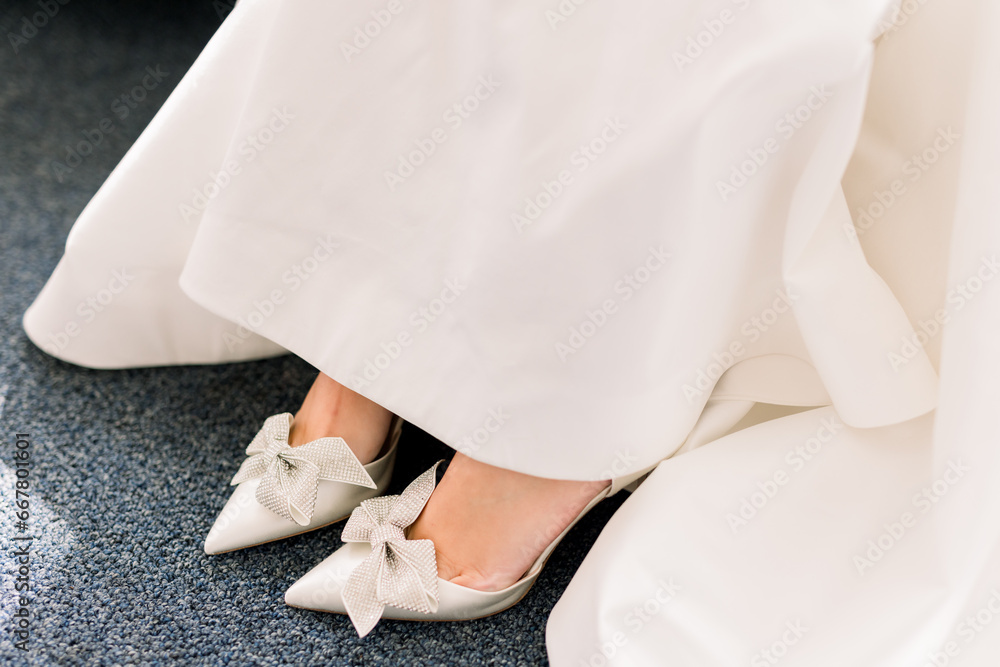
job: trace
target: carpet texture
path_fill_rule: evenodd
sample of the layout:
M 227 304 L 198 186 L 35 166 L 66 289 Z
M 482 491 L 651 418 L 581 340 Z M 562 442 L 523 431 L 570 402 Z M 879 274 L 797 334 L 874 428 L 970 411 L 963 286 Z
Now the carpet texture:
M 340 525 L 268 545 L 211 558 L 202 552 L 202 539 L 229 494 L 228 483 L 243 457 L 242 450 L 268 415 L 297 408 L 316 371 L 294 356 L 234 365 L 95 371 L 61 363 L 27 341 L 19 320 L 59 259 L 72 222 L 161 105 L 213 33 L 231 3 L 222 0 L 175 3 L 37 0 L 3 3 L 0 15 L 4 44 L 0 46 L 0 382 L 0 665 L 534 665 L 545 664 L 544 630 L 547 615 L 620 499 L 604 502 L 569 534 L 525 600 L 510 611 L 469 624 L 384 622 L 361 641 L 346 618 L 285 607 L 282 593 L 293 581 L 339 546 Z M 408 424 L 391 492 L 396 492 L 450 449 Z M 18 536 L 31 536 L 28 651 L 18 650 L 12 627 L 18 619 Z M 30 517 L 26 532 L 16 529 L 16 433 L 30 433 Z M 131 94 L 151 67 L 163 79 L 139 101 Z M 84 140 L 94 145 L 76 161 L 68 151 Z

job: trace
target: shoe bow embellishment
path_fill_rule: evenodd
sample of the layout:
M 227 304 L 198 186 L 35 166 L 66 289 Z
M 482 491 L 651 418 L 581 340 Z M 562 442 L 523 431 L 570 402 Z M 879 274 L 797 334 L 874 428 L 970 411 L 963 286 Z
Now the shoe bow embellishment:
M 292 448 L 287 442 L 293 417 L 289 412 L 269 417 L 246 449 L 247 457 L 232 480 L 232 485 L 260 477 L 260 482 L 256 492 L 256 500 L 273 512 L 302 526 L 308 525 L 314 513 L 320 480 L 337 481 L 372 488 L 378 487 L 342 438 L 326 437 Z
M 363 501 L 353 512 L 342 532 L 343 542 L 369 542 L 372 547 L 371 553 L 351 573 L 342 593 L 344 606 L 360 636 L 368 634 L 378 622 L 386 605 L 432 614 L 438 607 L 437 567 L 434 544 L 431 540 L 407 540 L 404 530 L 416 520 L 434 489 L 438 463 L 416 479 L 399 496 L 383 496 Z

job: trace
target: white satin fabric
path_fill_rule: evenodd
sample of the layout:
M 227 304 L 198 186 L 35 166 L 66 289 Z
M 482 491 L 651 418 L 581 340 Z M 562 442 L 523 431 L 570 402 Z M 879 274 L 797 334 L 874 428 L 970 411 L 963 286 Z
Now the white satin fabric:
M 835 405 L 782 417 L 758 407 L 724 437 L 717 437 L 749 403 L 713 399 L 684 449 L 698 449 L 664 462 L 613 517 L 552 613 L 547 630 L 551 662 L 558 667 L 591 665 L 770 666 L 982 667 L 995 664 L 1000 653 L 1000 528 L 998 387 L 1000 311 L 997 253 L 1000 248 L 1000 142 L 998 93 L 1000 9 L 995 3 L 964 0 L 904 4 L 894 27 L 878 42 L 864 124 L 843 183 L 859 238 L 868 259 L 901 302 L 941 375 L 937 411 L 899 424 L 857 429 Z M 894 352 L 904 359 L 916 346 L 898 340 Z M 960 137 L 947 151 L 939 136 Z
M 554 612 L 548 628 L 552 664 L 691 664 L 911 665 L 961 636 L 960 614 L 986 604 L 1000 498 L 986 484 L 996 473 L 996 359 L 997 290 L 991 283 L 997 240 L 995 93 L 985 85 L 999 63 L 985 36 L 997 28 L 996 9 L 974 0 L 774 0 L 530 2 L 243 0 L 73 227 L 65 255 L 24 320 L 30 339 L 65 361 L 101 368 L 232 361 L 291 352 L 462 451 L 488 463 L 551 478 L 596 479 L 622 475 L 668 458 L 616 515 Z M 947 659 L 971 665 L 991 640 L 985 628 Z M 947 495 L 924 513 L 911 497 L 937 482 Z
M 24 320 L 30 338 L 66 361 L 97 367 L 213 362 L 260 357 L 286 349 L 476 459 L 535 475 L 595 480 L 642 469 L 675 453 L 689 434 L 723 371 L 732 366 L 716 394 L 793 405 L 833 405 L 851 426 L 873 427 L 913 418 L 933 408 L 937 377 L 922 350 L 898 370 L 885 363 L 885 351 L 913 332 L 901 305 L 842 228 L 851 221 L 839 184 L 861 124 L 874 36 L 888 9 L 888 0 L 762 0 L 719 4 L 644 1 L 544 7 L 533 2 L 355 3 L 242 1 L 76 224 L 61 263 Z

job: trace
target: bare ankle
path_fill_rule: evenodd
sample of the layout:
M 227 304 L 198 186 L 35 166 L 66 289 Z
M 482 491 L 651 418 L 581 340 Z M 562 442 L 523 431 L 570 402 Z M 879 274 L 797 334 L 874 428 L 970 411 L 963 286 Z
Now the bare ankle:
M 392 414 L 384 408 L 321 373 L 312 386 L 299 410 L 295 415 L 289 435 L 289 445 L 296 446 L 324 437 L 342 437 L 362 463 L 367 464 L 377 458 L 387 435 Z
M 580 514 L 586 505 L 607 486 L 609 482 L 574 482 L 538 478 L 490 466 L 456 454 L 444 477 L 408 534 L 409 539 L 431 539 L 435 543 L 440 578 L 480 591 L 496 591 L 507 587 L 519 580 L 544 551 Z

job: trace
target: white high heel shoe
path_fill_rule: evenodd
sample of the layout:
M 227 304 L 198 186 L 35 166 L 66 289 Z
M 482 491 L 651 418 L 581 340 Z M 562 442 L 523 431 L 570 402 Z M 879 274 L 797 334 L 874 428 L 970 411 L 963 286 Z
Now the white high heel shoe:
M 289 412 L 269 417 L 245 451 L 248 456 L 231 482 L 236 488 L 209 532 L 204 547 L 206 554 L 218 554 L 261 544 L 311 531 L 347 518 L 360 502 L 384 493 L 391 479 L 402 423 L 399 417 L 393 416 L 387 437 L 378 459 L 363 466 L 343 439 L 326 437 L 293 448 L 287 443 L 293 417 Z
M 561 540 L 582 517 L 601 501 L 647 474 L 651 468 L 629 476 L 616 479 L 589 502 L 573 522 L 554 539 L 519 580 L 503 590 L 492 592 L 478 591 L 438 578 L 434 544 L 431 540 L 407 540 L 404 531 L 419 516 L 436 485 L 439 462 L 407 487 L 401 495 L 380 497 L 364 501 L 352 514 L 343 531 L 342 539 L 347 543 L 293 584 L 284 595 L 289 606 L 349 615 L 360 636 L 368 634 L 381 618 L 423 621 L 455 621 L 476 619 L 503 611 L 520 601 L 532 586 L 547 560 Z

